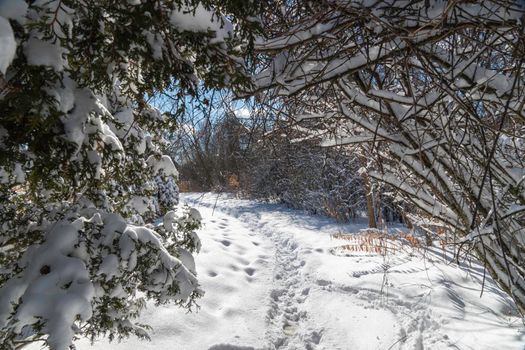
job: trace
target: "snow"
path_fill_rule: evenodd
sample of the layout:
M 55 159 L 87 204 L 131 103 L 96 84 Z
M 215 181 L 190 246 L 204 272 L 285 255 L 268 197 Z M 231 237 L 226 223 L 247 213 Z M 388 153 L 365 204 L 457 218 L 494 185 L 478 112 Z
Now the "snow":
M 2 320 L 6 319 L 5 314 L 13 312 L 16 320 L 15 326 L 19 331 L 35 322 L 37 317 L 48 321 L 43 328 L 49 335 L 48 342 L 53 349 L 67 349 L 70 341 L 74 334 L 71 324 L 78 318 L 85 320 L 90 318 L 92 314 L 91 303 L 94 293 L 94 289 L 85 266 L 81 260 L 68 254 L 78 242 L 78 227 L 74 224 L 66 224 L 62 223 L 51 230 L 45 243 L 40 246 L 34 245 L 27 250 L 21 262 L 26 268 L 24 274 L 8 281 L 0 295 L 0 315 Z M 20 297 L 23 301 L 17 309 L 13 310 L 12 302 Z
M 334 29 L 337 23 L 334 21 L 327 23 L 317 23 L 313 26 L 305 30 L 301 30 L 291 31 L 293 34 L 269 40 L 265 40 L 262 38 L 257 38 L 256 44 L 263 46 L 266 50 L 275 50 L 284 48 L 289 47 L 293 45 L 327 33 Z
M 157 302 L 162 303 L 172 300 L 185 304 L 193 292 L 198 292 L 198 283 L 194 273 L 195 264 L 189 252 L 180 251 L 181 260 L 169 253 L 160 235 L 146 227 L 130 225 L 118 214 L 88 211 L 92 214 L 90 218 L 80 216 L 73 221 L 66 219 L 56 222 L 47 229 L 41 243 L 30 244 L 17 264 L 21 270 L 5 282 L 0 292 L 0 326 L 30 338 L 37 330 L 49 335 L 46 340 L 50 348 L 58 350 L 69 349 L 79 327 L 86 326 L 84 322 L 100 315 L 97 306 L 98 299 L 108 296 L 120 298 L 119 303 L 131 305 L 129 291 L 124 289 L 123 278 L 139 264 L 147 269 L 143 276 L 139 276 L 140 284 L 134 283 L 134 287 L 144 292 L 155 292 Z M 129 323 L 128 327 L 134 327 L 123 311 L 109 306 L 109 322 Z M 96 224 L 99 229 L 88 232 Z M 177 288 L 174 293 L 169 288 Z M 93 236 L 94 240 L 87 240 Z
M 154 211 L 155 209 L 154 204 L 151 199 L 150 197 L 140 196 L 133 196 L 128 202 L 128 207 L 141 215 L 145 214 L 149 211 Z
M 145 31 L 146 39 L 148 43 L 149 44 L 153 54 L 153 58 L 156 60 L 159 60 L 163 58 L 162 48 L 166 46 L 164 39 L 160 35 L 147 31 Z
M 24 46 L 24 51 L 29 65 L 42 66 L 47 66 L 52 67 L 55 71 L 59 72 L 63 71 L 66 63 L 63 55 L 67 51 L 59 45 L 51 43 L 31 36 Z
M 9 22 L 6 18 L 0 16 L 0 46 L 2 49 L 0 52 L 0 72 L 5 75 L 6 71 L 8 67 L 11 63 L 15 56 L 16 50 L 16 44 L 13 31 Z
M 7 19 L 12 19 L 17 21 L 22 24 L 26 23 L 25 22 L 25 16 L 27 12 L 28 6 L 26 2 L 22 0 L 0 0 L 0 16 L 1 16 Z
M 198 4 L 194 9 L 186 7 L 184 7 L 178 11 L 173 11 L 170 18 L 171 23 L 182 31 L 201 32 L 206 32 L 210 30 L 215 32 L 215 37 L 214 42 L 223 42 L 227 38 L 232 36 L 233 30 L 233 25 L 224 17 L 220 17 L 212 11 L 206 9 L 202 4 Z
M 198 208 L 204 219 L 204 227 L 199 234 L 202 240 L 202 251 L 196 258 L 196 268 L 204 296 L 199 302 L 200 309 L 186 315 L 173 305 L 149 306 L 141 320 L 153 327 L 152 342 L 146 342 L 131 338 L 120 343 L 96 342 L 93 347 L 85 339 L 76 343 L 79 350 L 95 349 L 99 350 L 139 348 L 144 349 L 228 350 L 283 349 L 449 349 L 523 349 L 525 338 L 521 321 L 509 299 L 487 275 L 483 294 L 480 298 L 483 275 L 482 266 L 475 261 L 465 262 L 459 266 L 451 261 L 451 255 L 438 247 L 422 250 L 403 245 L 394 246 L 396 251 L 385 255 L 369 252 L 343 249 L 350 241 L 334 238 L 339 233 L 355 233 L 366 227 L 364 223 L 338 224 L 328 218 L 312 216 L 274 204 L 268 204 L 212 194 L 183 194 L 182 200 Z M 192 264 L 184 263 L 191 270 Z
M 147 164 L 152 167 L 152 171 L 155 176 L 160 173 L 166 176 L 173 176 L 174 178 L 178 178 L 178 172 L 171 158 L 167 155 L 163 155 L 159 158 L 155 156 L 150 156 L 147 160 Z

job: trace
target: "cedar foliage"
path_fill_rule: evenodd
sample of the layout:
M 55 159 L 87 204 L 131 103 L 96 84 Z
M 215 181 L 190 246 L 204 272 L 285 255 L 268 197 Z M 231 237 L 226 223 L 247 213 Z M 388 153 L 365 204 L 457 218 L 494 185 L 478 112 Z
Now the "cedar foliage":
M 0 94 L 0 306 L 0 342 L 5 349 L 18 348 L 36 340 L 53 349 L 68 349 L 75 338 L 107 335 L 112 339 L 134 334 L 140 337 L 148 337 L 145 327 L 134 322 L 148 299 L 160 303 L 172 302 L 189 309 L 201 294 L 195 274 L 191 253 L 198 252 L 201 243 L 194 232 L 200 226 L 200 215 L 192 208 L 175 208 L 177 171 L 166 152 L 165 133 L 176 128 L 174 120 L 150 106 L 148 97 L 168 89 L 175 92 L 181 108 L 175 113 L 182 113 L 186 96 L 193 96 L 200 83 L 212 88 L 239 87 L 248 83 L 245 63 L 259 25 L 251 20 L 259 11 L 257 2 L 161 0 L 111 1 L 41 0 L 33 1 L 14 0 L 2 3 L 0 11 L 0 35 L 6 43 L 14 43 L 13 57 L 1 55 Z M 153 218 L 164 215 L 163 225 L 153 226 Z

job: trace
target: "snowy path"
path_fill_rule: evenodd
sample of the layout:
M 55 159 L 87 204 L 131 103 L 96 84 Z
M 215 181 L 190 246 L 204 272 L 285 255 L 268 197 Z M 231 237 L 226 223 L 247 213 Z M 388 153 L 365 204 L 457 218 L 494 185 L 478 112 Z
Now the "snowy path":
M 269 307 L 267 315 L 266 347 L 272 349 L 290 348 L 303 349 L 314 349 L 321 339 L 322 329 L 311 328 L 307 311 L 302 306 L 308 297 L 310 290 L 306 283 L 303 268 L 306 262 L 298 257 L 298 244 L 291 233 L 273 225 L 272 220 L 267 220 L 263 217 L 244 214 L 242 218 L 257 227 L 258 231 L 271 239 L 274 245 L 274 263 L 272 275 L 272 288 L 269 295 Z
M 365 226 L 359 224 L 339 225 L 328 219 L 310 216 L 281 206 L 212 195 L 189 194 L 183 198 L 200 210 L 204 219 L 204 227 L 200 233 L 204 248 L 196 259 L 199 279 L 206 293 L 199 303 L 201 307 L 197 313 L 185 314 L 173 306 L 149 307 L 141 320 L 153 326 L 152 342 L 141 342 L 133 338 L 120 343 L 97 342 L 94 349 L 160 349 L 211 350 L 299 349 L 323 350 L 348 349 L 356 350 L 391 349 L 525 349 L 525 337 L 520 319 L 514 315 L 510 300 L 488 279 L 485 283 L 485 292 L 480 300 L 479 293 L 483 276 L 481 267 L 476 264 L 461 267 L 442 261 L 440 249 L 423 252 L 406 250 L 386 255 L 356 253 L 337 249 L 346 243 L 331 237 L 338 232 L 354 233 Z M 79 342 L 78 349 L 92 349 L 87 342 Z

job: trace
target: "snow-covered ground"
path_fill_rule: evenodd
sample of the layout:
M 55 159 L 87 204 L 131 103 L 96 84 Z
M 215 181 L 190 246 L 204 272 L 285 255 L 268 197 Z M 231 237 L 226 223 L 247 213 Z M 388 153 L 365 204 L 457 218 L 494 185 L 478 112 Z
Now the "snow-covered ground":
M 201 350 L 300 349 L 367 349 L 525 349 L 524 328 L 510 301 L 487 275 L 482 298 L 480 294 L 483 277 L 483 267 L 474 262 L 459 265 L 443 259 L 442 249 L 437 247 L 425 251 L 403 247 L 386 255 L 338 248 L 349 242 L 334 238 L 333 234 L 358 232 L 365 224 L 336 224 L 333 220 L 309 215 L 274 204 L 267 204 L 210 194 L 187 194 L 181 198 L 201 211 L 205 225 L 199 233 L 204 247 L 196 259 L 199 279 L 206 294 L 201 300 L 198 312 L 187 314 L 172 306 L 148 307 L 141 320 L 153 327 L 152 342 L 143 342 L 132 338 L 121 343 L 96 342 L 95 349 L 176 349 Z M 80 350 L 92 349 L 86 340 L 76 344 Z

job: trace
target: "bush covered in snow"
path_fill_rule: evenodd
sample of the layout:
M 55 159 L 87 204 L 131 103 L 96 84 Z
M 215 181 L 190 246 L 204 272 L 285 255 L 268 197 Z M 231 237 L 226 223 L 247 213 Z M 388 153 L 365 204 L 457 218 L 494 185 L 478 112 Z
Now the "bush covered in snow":
M 325 215 L 344 221 L 365 215 L 366 207 L 363 185 L 358 171 L 359 167 L 356 157 L 342 149 L 324 149 L 317 147 L 311 142 L 292 143 L 292 136 L 274 135 L 271 140 L 267 138 L 262 142 L 254 145 L 250 151 L 248 165 L 241 175 L 241 182 L 243 193 L 248 196 L 258 198 L 277 200 L 286 204 L 291 207 L 306 210 L 311 213 Z
M 258 26 L 251 21 L 256 7 L 232 1 L 150 1 L 0 0 L 0 342 L 3 348 L 16 348 L 38 340 L 53 349 L 68 349 L 76 337 L 108 335 L 112 338 L 134 334 L 147 337 L 143 326 L 133 323 L 148 298 L 160 303 L 171 301 L 189 309 L 200 294 L 191 253 L 198 251 L 201 243 L 195 233 L 200 221 L 199 213 L 189 208 L 175 209 L 177 188 L 174 182 L 177 172 L 171 158 L 165 155 L 163 133 L 175 127 L 174 122 L 147 104 L 147 96 L 166 89 L 176 90 L 181 101 L 200 84 L 216 87 L 245 83 L 242 55 L 249 43 L 250 33 Z M 164 215 L 164 224 L 156 227 L 151 224 L 160 213 Z

